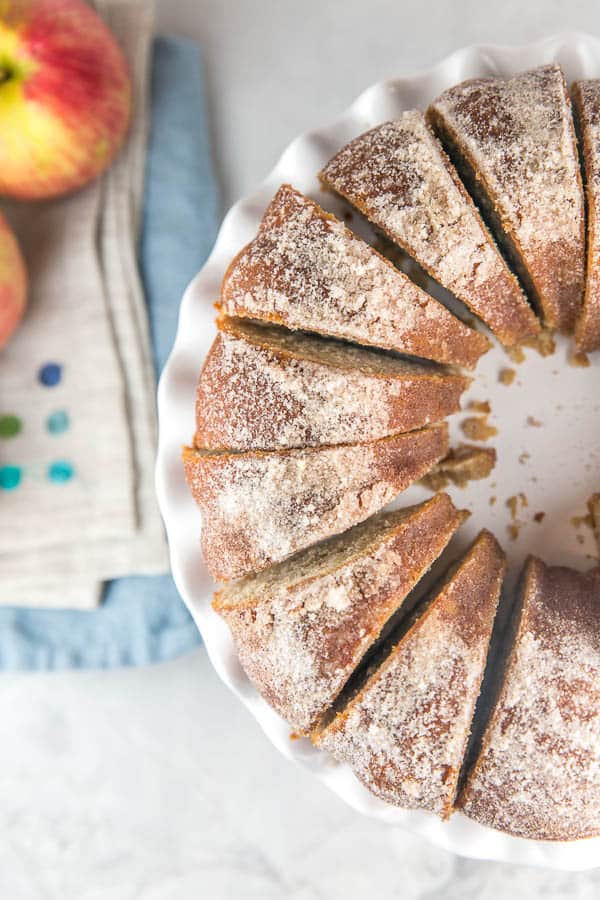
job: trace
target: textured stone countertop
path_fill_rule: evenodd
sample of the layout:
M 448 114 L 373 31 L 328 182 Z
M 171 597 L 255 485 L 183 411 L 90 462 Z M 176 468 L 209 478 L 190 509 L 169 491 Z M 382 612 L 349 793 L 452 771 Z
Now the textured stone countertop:
M 286 760 L 270 745 L 248 713 L 218 680 L 203 650 L 175 662 L 150 668 L 118 672 L 20 676 L 3 676 L 0 697 L 0 896 L 5 900 L 235 900 L 360 900 L 368 898 L 415 900 L 595 899 L 600 893 L 600 872 L 574 875 L 458 859 L 403 831 L 391 829 L 353 812 L 310 775 Z

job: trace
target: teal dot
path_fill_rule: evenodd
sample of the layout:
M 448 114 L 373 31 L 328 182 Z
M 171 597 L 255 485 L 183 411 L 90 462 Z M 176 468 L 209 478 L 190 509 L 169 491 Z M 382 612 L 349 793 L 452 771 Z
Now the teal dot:
M 63 433 L 69 428 L 70 422 L 67 412 L 63 410 L 57 410 L 47 417 L 46 426 L 49 433 L 55 435 Z
M 15 489 L 19 486 L 22 478 L 22 471 L 19 466 L 11 465 L 5 465 L 0 467 L 0 489 L 8 491 Z
M 20 418 L 13 414 L 0 414 L 0 438 L 7 439 L 18 435 L 22 429 L 22 422 Z
M 71 463 L 65 460 L 58 460 L 49 465 L 47 473 L 49 480 L 55 483 L 64 483 L 70 481 L 74 474 L 74 468 Z

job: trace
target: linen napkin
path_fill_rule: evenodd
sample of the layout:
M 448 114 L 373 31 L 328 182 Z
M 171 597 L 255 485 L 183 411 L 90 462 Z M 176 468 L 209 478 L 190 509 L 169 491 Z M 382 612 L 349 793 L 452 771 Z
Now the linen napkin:
M 32 605 L 89 607 L 99 601 L 102 580 L 122 575 L 164 572 L 168 567 L 166 545 L 154 495 L 153 466 L 156 440 L 155 385 L 146 312 L 135 256 L 148 121 L 147 104 L 148 62 L 152 21 L 151 8 L 140 0 L 98 0 L 96 6 L 126 53 L 134 87 L 134 117 L 125 147 L 105 177 L 72 197 L 38 205 L 14 204 L 9 211 L 26 253 L 32 284 L 30 312 L 0 365 L 0 410 L 8 403 L 4 393 L 7 385 L 14 408 L 27 410 L 28 425 L 0 454 L 11 453 L 8 465 L 21 471 L 21 482 L 0 497 L 0 583 L 2 601 Z M 42 363 L 35 381 L 28 370 L 42 352 L 50 353 L 49 362 Z
M 204 262 L 215 238 L 219 211 L 218 196 L 212 165 L 202 84 L 199 50 L 191 41 L 157 38 L 152 55 L 152 124 L 149 139 L 142 213 L 143 221 L 140 263 L 148 306 L 157 371 L 162 367 L 173 344 L 180 299 L 185 288 Z M 54 669 L 70 667 L 103 667 L 140 664 L 171 658 L 196 646 L 200 637 L 169 576 L 124 578 L 109 584 L 100 608 L 90 611 L 20 609 L 15 607 L 0 608 L 0 667 L 4 669 Z

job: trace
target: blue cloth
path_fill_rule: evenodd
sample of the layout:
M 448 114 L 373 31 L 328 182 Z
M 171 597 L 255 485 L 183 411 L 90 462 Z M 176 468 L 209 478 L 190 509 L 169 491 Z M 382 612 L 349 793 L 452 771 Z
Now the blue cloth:
M 214 242 L 218 220 L 218 195 L 212 168 L 199 50 L 193 42 L 157 37 L 153 50 L 152 93 L 152 122 L 147 159 L 140 263 L 148 303 L 156 368 L 159 373 L 170 351 L 176 328 L 179 302 L 185 288 L 204 262 Z M 0 607 L 0 668 L 7 670 L 106 667 L 141 664 L 170 659 L 193 648 L 201 638 L 178 593 L 170 576 L 124 578 L 109 583 L 102 606 L 91 612 L 40 610 Z

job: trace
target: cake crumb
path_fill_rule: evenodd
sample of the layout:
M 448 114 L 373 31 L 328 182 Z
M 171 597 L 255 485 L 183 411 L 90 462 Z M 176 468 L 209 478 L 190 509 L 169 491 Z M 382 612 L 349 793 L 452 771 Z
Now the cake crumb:
M 516 521 L 508 524 L 507 529 L 509 533 L 510 538 L 514 541 L 518 539 L 522 523 Z
M 508 498 L 505 504 L 509 509 L 511 514 L 511 521 L 507 526 L 510 538 L 514 541 L 519 537 L 520 531 L 524 524 L 518 517 L 519 505 L 523 508 L 528 507 L 528 500 L 526 496 L 523 492 L 519 493 Z
M 532 348 L 543 357 L 551 356 L 556 350 L 556 343 L 552 332 L 548 330 L 542 330 L 537 336 L 525 339 L 522 345 Z
M 594 528 L 594 520 L 591 511 L 585 515 L 579 516 L 575 516 L 571 517 L 571 525 L 577 529 L 584 527 L 592 529 Z
M 532 427 L 542 427 L 542 422 L 538 420 L 533 416 L 529 415 L 526 420 L 526 424 Z
M 497 500 L 496 496 L 491 496 L 489 499 L 489 504 L 490 506 L 494 506 L 496 504 Z
M 461 422 L 460 427 L 465 436 L 471 440 L 484 442 L 497 435 L 498 431 L 496 427 L 487 424 L 487 415 L 482 417 L 468 417 Z
M 500 371 L 498 381 L 506 386 L 510 386 L 514 382 L 516 375 L 516 370 L 512 368 L 504 368 Z
M 540 523 L 544 520 L 546 513 L 542 511 L 536 513 L 533 518 L 535 522 L 539 524 Z
M 589 357 L 586 353 L 582 352 L 574 352 L 569 359 L 569 366 L 577 368 L 586 368 L 590 366 L 590 361 Z
M 450 482 L 450 477 L 446 472 L 439 470 L 439 464 L 433 468 L 421 479 L 420 483 L 426 488 L 435 493 L 437 493 L 447 488 Z
M 468 409 L 484 414 L 488 414 L 491 413 L 491 407 L 489 401 L 470 401 L 468 405 Z
M 494 448 L 483 448 L 462 444 L 455 448 L 451 448 L 447 456 L 438 463 L 421 481 L 424 486 L 436 492 L 443 489 L 451 482 L 462 489 L 472 480 L 480 480 L 489 476 L 496 463 L 496 452 Z
M 572 525 L 576 528 L 580 528 L 583 526 L 593 528 L 593 521 L 592 514 L 588 512 L 588 514 L 580 516 L 572 516 L 571 521 Z
M 600 559 L 600 493 L 595 493 L 588 499 L 587 504 L 593 527 L 598 550 L 598 556 Z
M 508 347 L 504 348 L 506 353 L 513 362 L 517 364 L 522 364 L 525 360 L 525 354 L 522 347 L 518 345 L 512 347 Z
M 522 508 L 528 507 L 528 501 L 527 496 L 522 492 L 519 493 L 508 498 L 505 505 L 508 507 L 511 512 L 511 516 L 514 521 L 517 517 L 519 505 L 520 504 Z
M 529 453 L 525 451 L 519 455 L 518 460 L 520 464 L 525 464 L 531 457 Z

